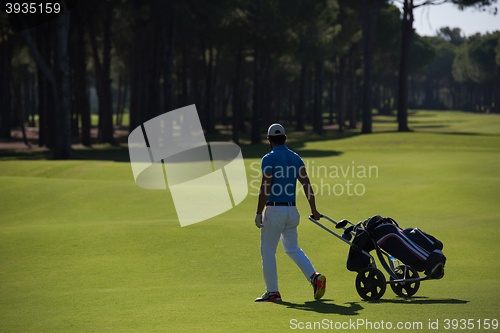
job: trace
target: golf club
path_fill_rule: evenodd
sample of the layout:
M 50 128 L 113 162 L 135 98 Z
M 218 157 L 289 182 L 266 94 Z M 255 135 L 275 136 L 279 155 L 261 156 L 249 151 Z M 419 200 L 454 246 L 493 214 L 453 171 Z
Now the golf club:
M 339 229 L 344 228 L 348 223 L 352 225 L 353 225 L 352 223 L 345 219 L 344 219 L 340 221 L 336 224 L 336 228 Z

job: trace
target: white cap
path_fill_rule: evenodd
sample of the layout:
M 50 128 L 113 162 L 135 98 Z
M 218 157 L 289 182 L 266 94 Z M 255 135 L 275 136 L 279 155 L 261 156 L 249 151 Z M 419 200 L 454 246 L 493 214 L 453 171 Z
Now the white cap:
M 281 124 L 277 123 L 275 123 L 270 126 L 267 133 L 268 136 L 274 136 L 285 135 L 285 130 Z

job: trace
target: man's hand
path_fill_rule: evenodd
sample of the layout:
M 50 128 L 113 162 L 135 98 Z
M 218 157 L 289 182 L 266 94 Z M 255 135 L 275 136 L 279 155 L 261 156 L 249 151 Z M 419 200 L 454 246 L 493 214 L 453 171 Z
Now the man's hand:
M 256 214 L 255 221 L 255 223 L 258 228 L 262 228 L 263 227 L 262 220 L 262 214 Z
M 321 216 L 321 215 L 316 209 L 312 209 L 311 214 L 314 220 L 319 220 Z

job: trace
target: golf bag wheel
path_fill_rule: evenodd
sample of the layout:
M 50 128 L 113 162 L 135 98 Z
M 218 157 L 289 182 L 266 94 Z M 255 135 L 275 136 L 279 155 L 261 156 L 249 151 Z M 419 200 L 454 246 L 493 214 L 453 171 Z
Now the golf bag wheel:
M 386 288 L 386 280 L 384 276 L 381 271 L 375 268 L 370 267 L 366 267 L 358 272 L 356 279 L 356 289 L 359 295 L 365 300 L 375 300 L 380 299 L 384 295 Z
M 413 281 L 415 282 L 397 283 L 391 283 L 391 287 L 395 294 L 402 297 L 410 297 L 414 295 L 418 290 L 420 285 L 420 281 Z M 410 266 L 406 265 L 400 265 L 395 267 L 394 271 L 396 275 L 397 275 L 399 279 L 415 279 L 419 278 L 419 274 L 415 269 Z M 391 280 L 395 280 L 391 277 L 390 278 Z

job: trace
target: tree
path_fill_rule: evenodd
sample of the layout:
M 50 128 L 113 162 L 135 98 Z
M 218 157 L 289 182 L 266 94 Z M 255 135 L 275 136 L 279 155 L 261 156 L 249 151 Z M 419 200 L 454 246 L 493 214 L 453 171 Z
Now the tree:
M 372 94 L 373 72 L 373 62 L 375 43 L 375 36 L 377 25 L 377 19 L 381 6 L 386 2 L 379 0 L 360 0 L 359 4 L 360 8 L 363 33 L 363 55 L 364 73 L 363 96 L 363 101 L 362 110 L 363 116 L 362 133 L 372 133 Z
M 95 2 L 93 9 L 97 12 L 99 8 L 104 12 L 103 23 L 103 32 L 102 63 L 99 55 L 95 31 L 92 21 L 88 25 L 89 37 L 91 44 L 95 70 L 97 75 L 97 91 L 99 98 L 99 141 L 102 143 L 109 143 L 114 144 L 113 132 L 114 134 L 113 123 L 112 101 L 111 86 L 110 72 L 111 64 L 111 28 L 112 12 L 113 8 L 110 2 Z
M 397 62 L 400 56 L 400 46 L 401 38 L 400 21 L 401 13 L 398 7 L 394 6 L 384 6 L 381 10 L 379 15 L 376 34 L 376 48 L 374 58 L 374 72 L 375 106 L 380 114 L 391 115 L 395 107 L 395 103 L 397 99 Z
M 87 80 L 85 42 L 84 43 L 86 19 L 84 8 L 81 4 L 72 10 L 71 15 L 74 28 L 74 37 L 76 42 L 71 45 L 73 51 L 71 54 L 73 82 L 73 98 L 72 103 L 75 110 L 76 117 L 75 121 L 78 126 L 78 115 L 81 119 L 81 141 L 84 146 L 91 147 L 91 120 L 89 100 L 87 96 Z
M 272 106 L 270 102 L 272 97 L 269 85 L 271 81 L 273 57 L 277 58 L 280 53 L 288 50 L 288 46 L 294 36 L 298 33 L 297 29 L 303 29 L 303 22 L 309 22 L 319 14 L 325 7 L 326 1 L 290 1 L 280 0 L 266 1 L 260 0 L 254 1 L 244 0 L 241 4 L 238 14 L 242 22 L 249 31 L 253 46 L 253 92 L 251 142 L 256 143 L 261 143 L 261 122 L 266 109 Z
M 343 131 L 344 122 L 349 119 L 349 129 L 355 129 L 358 120 L 356 111 L 358 108 L 356 104 L 358 87 L 357 83 L 356 66 L 358 66 L 358 60 L 361 56 L 360 47 L 362 36 L 362 29 L 359 23 L 359 13 L 353 5 L 350 0 L 339 0 L 340 8 L 338 18 L 338 23 L 341 27 L 341 31 L 335 39 L 335 48 L 339 66 L 337 78 L 337 120 L 339 127 L 339 132 Z
M 39 134 L 38 143 L 40 147 L 44 147 L 53 148 L 54 142 L 54 112 L 55 108 L 52 106 L 55 102 L 51 88 L 51 84 L 48 78 L 44 73 L 41 66 L 37 66 L 38 86 L 38 105 L 39 127 Z M 52 43 L 54 27 L 54 21 L 50 21 L 45 24 L 34 29 L 36 32 L 35 41 L 41 57 L 45 63 L 49 64 L 49 68 L 52 69 L 51 64 Z
M 228 24 L 224 28 L 225 41 L 229 44 L 227 50 L 229 57 L 227 65 L 232 73 L 229 76 L 228 80 L 232 86 L 231 114 L 232 140 L 238 144 L 240 139 L 240 133 L 244 128 L 243 124 L 245 119 L 244 114 L 244 96 L 245 92 L 244 87 L 245 73 L 247 69 L 247 63 L 245 60 L 245 55 L 252 51 L 249 50 L 251 43 L 251 35 L 246 26 L 246 21 L 240 19 L 241 10 L 239 2 L 233 2 L 234 6 L 230 10 L 228 16 Z
M 71 153 L 70 100 L 70 86 L 68 56 L 68 43 L 70 15 L 65 9 L 65 13 L 59 16 L 54 20 L 55 28 L 54 71 L 52 71 L 40 53 L 28 30 L 25 29 L 20 32 L 29 48 L 36 63 L 49 82 L 51 87 L 52 97 L 55 102 L 53 105 L 54 111 L 54 140 L 53 149 L 54 159 L 71 159 Z M 24 20 L 21 14 L 18 19 Z
M 475 7 L 480 9 L 484 9 L 497 1 L 495 0 L 404 0 L 403 5 L 402 30 L 401 55 L 399 74 L 399 95 L 398 118 L 398 131 L 409 131 L 408 122 L 408 72 L 410 48 L 414 30 L 413 25 L 414 20 L 413 11 L 416 8 L 427 5 L 439 5 L 445 3 L 450 2 L 458 6 L 462 10 L 467 7 Z
M 411 40 L 414 32 L 413 25 L 414 18 L 413 16 L 414 2 L 413 0 L 404 0 L 403 10 L 402 27 L 401 57 L 399 71 L 399 91 L 398 100 L 399 104 L 398 109 L 398 131 L 409 131 L 408 124 L 408 70 Z
M 200 41 L 204 80 L 204 100 L 202 105 L 204 109 L 203 126 L 207 134 L 213 134 L 215 130 L 216 91 L 217 71 L 220 67 L 220 56 L 223 43 L 223 38 L 222 33 L 226 24 L 224 18 L 228 11 L 228 3 L 222 0 L 214 0 L 212 1 L 194 1 L 190 7 L 194 14 L 196 19 L 196 27 L 195 32 Z
M 11 117 L 12 117 L 10 88 L 9 73 L 8 67 L 10 64 L 12 56 L 12 49 L 11 42 L 5 34 L 7 28 L 6 21 L 6 15 L 2 12 L 0 12 L 0 33 L 0 137 L 2 138 L 11 139 Z
M 457 48 L 456 44 L 447 38 L 442 33 L 438 33 L 438 37 L 423 37 L 434 49 L 435 56 L 433 60 L 425 69 L 425 80 L 422 89 L 425 95 L 425 99 L 423 103 L 422 107 L 435 110 L 442 109 L 446 107 L 440 97 L 446 90 L 454 92 L 452 102 L 454 108 L 462 107 L 459 101 L 462 97 L 460 92 L 452 75 L 452 65 L 456 56 Z
M 168 2 L 169 8 L 169 16 L 168 18 L 169 24 L 165 26 L 165 30 L 163 34 L 165 38 L 163 42 L 166 47 L 163 48 L 163 63 L 164 95 L 164 113 L 174 110 L 174 97 L 173 74 L 173 69 L 175 53 L 175 46 L 176 26 L 175 17 L 176 7 L 170 2 Z M 186 106 L 187 102 L 186 104 L 181 106 Z
M 498 111 L 498 105 L 493 101 L 497 101 L 500 96 L 498 87 L 500 84 L 500 66 L 496 63 L 500 41 L 500 31 L 493 34 L 479 35 L 472 36 L 464 43 L 459 48 L 452 67 L 453 76 L 457 82 L 468 85 L 469 87 L 469 98 L 468 102 L 470 110 L 475 112 L 480 111 L 490 110 Z
M 428 39 L 415 34 L 410 45 L 410 55 L 409 60 L 408 73 L 411 79 L 411 94 L 408 102 L 409 107 L 415 108 L 422 104 L 424 99 L 419 93 L 419 84 L 424 81 L 426 72 L 424 68 L 432 63 L 436 54 L 435 48 L 426 40 Z
M 349 128 L 356 128 L 356 117 L 354 109 L 354 100 L 353 95 L 356 90 L 353 86 L 355 79 L 354 62 L 358 44 L 361 38 L 361 30 L 359 26 L 357 13 L 355 9 L 349 1 L 343 0 L 339 2 L 340 6 L 338 15 L 335 21 L 337 30 L 332 41 L 331 45 L 334 46 L 330 53 L 335 69 L 332 75 L 332 90 L 334 85 L 334 79 L 336 82 L 336 117 L 340 133 L 344 130 L 346 120 L 349 118 Z
M 332 1 L 328 1 L 325 7 L 311 25 L 313 29 L 311 38 L 312 42 L 312 57 L 314 64 L 314 88 L 313 130 L 318 134 L 323 134 L 323 101 L 324 79 L 324 66 L 326 59 L 331 58 L 335 47 L 340 46 L 333 42 L 341 29 L 336 23 L 338 12 L 337 4 Z
M 456 46 L 458 46 L 462 44 L 465 40 L 465 39 L 462 35 L 461 29 L 459 28 L 454 28 L 452 29 L 448 27 L 441 27 L 436 36 Z

